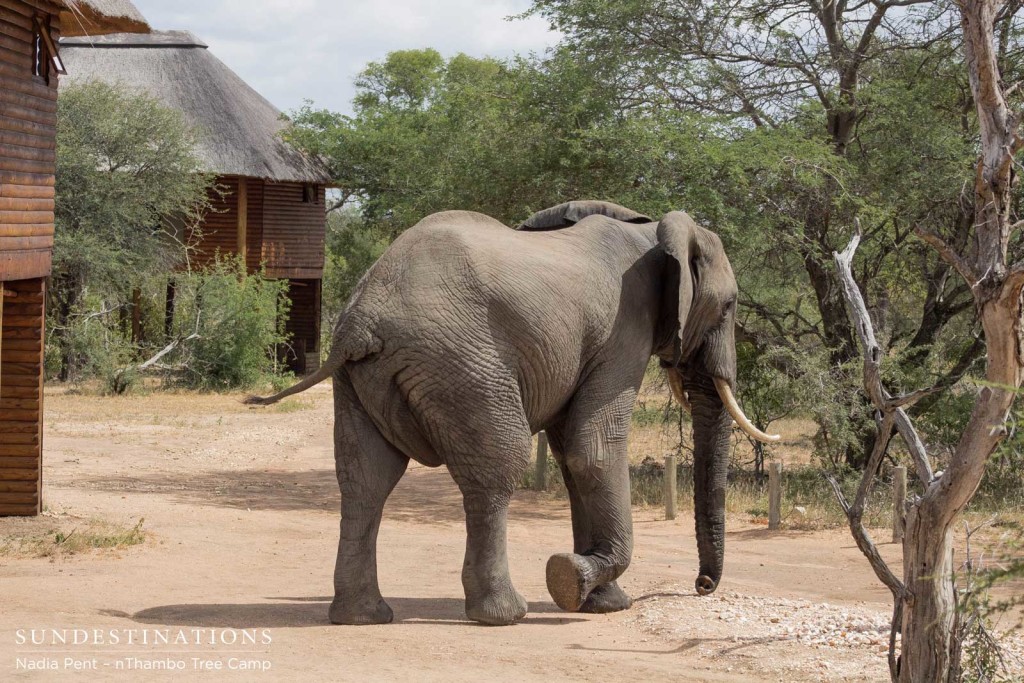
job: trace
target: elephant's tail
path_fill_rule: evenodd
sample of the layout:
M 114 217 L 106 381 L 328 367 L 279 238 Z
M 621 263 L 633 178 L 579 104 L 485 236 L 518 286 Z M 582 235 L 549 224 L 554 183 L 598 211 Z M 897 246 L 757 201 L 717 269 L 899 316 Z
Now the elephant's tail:
M 337 335 L 328 358 L 315 373 L 276 394 L 267 397 L 251 396 L 244 399 L 243 403 L 249 405 L 269 405 L 275 403 L 288 396 L 302 392 L 328 378 L 347 361 L 361 359 L 373 353 L 379 352 L 383 346 L 380 340 L 361 325 L 353 325 L 352 316 L 346 316 L 338 323 L 352 333 Z

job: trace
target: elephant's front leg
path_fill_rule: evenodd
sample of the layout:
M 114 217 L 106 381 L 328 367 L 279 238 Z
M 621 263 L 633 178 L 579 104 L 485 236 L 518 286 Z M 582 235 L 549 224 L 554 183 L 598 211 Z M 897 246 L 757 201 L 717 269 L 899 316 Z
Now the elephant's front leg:
M 556 445 L 552 443 L 553 450 L 556 454 L 569 497 L 571 510 L 574 542 L 573 554 L 583 555 L 589 552 L 594 545 L 590 527 L 590 520 L 582 498 L 572 474 L 565 462 Z M 616 579 L 592 590 L 578 610 L 582 612 L 599 614 L 627 610 L 632 604 L 632 600 L 618 584 Z
M 563 469 L 572 507 L 575 553 L 554 555 L 549 559 L 546 573 L 549 593 L 559 607 L 571 611 L 611 612 L 627 608 L 632 603 L 615 581 L 629 566 L 632 549 L 632 522 L 626 436 L 636 392 L 629 390 L 604 400 L 600 393 L 579 395 L 565 421 L 551 431 L 552 441 L 564 460 Z

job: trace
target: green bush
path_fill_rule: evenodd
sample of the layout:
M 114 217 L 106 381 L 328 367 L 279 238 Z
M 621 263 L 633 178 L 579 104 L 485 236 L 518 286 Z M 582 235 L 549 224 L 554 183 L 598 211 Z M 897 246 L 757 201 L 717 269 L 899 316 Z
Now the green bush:
M 246 275 L 244 262 L 239 258 L 220 258 L 204 269 L 177 278 L 176 307 L 173 335 L 182 340 L 174 355 L 179 383 L 190 388 L 221 390 L 249 387 L 266 382 L 271 376 L 279 374 L 281 368 L 277 360 L 277 347 L 287 342 L 283 326 L 290 304 L 286 296 L 288 282 L 281 280 L 269 280 L 259 275 Z
M 75 384 L 96 379 L 101 381 L 102 393 L 117 395 L 128 393 L 138 386 L 140 377 L 130 366 L 137 351 L 123 325 L 125 307 L 116 300 L 106 300 L 101 296 L 87 294 L 71 312 L 63 326 L 59 326 L 51 314 L 48 321 L 49 338 L 45 353 L 46 376 L 55 376 L 66 362 L 73 371 L 67 379 Z

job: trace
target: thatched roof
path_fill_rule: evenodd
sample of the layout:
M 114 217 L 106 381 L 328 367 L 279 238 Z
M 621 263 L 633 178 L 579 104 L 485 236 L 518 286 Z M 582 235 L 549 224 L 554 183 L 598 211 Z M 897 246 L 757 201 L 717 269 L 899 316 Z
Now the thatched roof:
M 62 84 L 100 80 L 142 90 L 182 113 L 189 124 L 196 128 L 199 138 L 196 150 L 204 171 L 221 175 L 237 175 L 280 181 L 327 183 L 331 180 L 323 165 L 303 155 L 280 139 L 278 134 L 284 125 L 277 109 L 211 53 L 204 44 L 188 31 L 158 31 L 148 34 L 117 34 L 95 38 L 74 38 L 61 41 L 61 53 L 69 74 L 60 80 Z
M 99 35 L 114 32 L 148 32 L 150 28 L 145 18 L 129 0 L 62 0 L 63 9 L 60 14 L 62 35 L 67 36 Z

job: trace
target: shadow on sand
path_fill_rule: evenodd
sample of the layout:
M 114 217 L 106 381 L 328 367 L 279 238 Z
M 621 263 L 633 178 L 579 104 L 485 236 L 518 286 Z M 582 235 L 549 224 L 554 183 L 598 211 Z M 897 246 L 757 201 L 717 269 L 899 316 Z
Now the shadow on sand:
M 328 608 L 331 599 L 326 597 L 268 598 L 276 602 L 241 604 L 183 604 L 152 607 L 132 614 L 104 609 L 102 614 L 130 619 L 136 623 L 169 626 L 248 629 L 257 628 L 291 628 L 329 625 Z M 465 618 L 463 600 L 452 598 L 386 598 L 395 613 L 395 622 L 405 624 L 474 624 Z M 529 613 L 521 624 L 560 624 L 586 620 L 563 612 L 550 602 L 538 602 L 529 604 Z
M 336 514 L 340 507 L 337 481 L 334 469 L 300 470 L 251 470 L 171 473 L 167 472 L 135 473 L 118 476 L 86 479 L 76 483 L 76 487 L 116 492 L 154 493 L 168 495 L 181 503 L 247 510 L 276 511 L 322 511 Z M 388 500 L 384 512 L 384 519 L 431 524 L 463 523 L 464 517 L 461 493 L 445 469 L 414 468 L 407 472 Z M 567 503 L 561 500 L 553 505 L 550 496 L 520 489 L 515 493 L 510 514 L 513 519 L 551 519 L 567 515 Z

